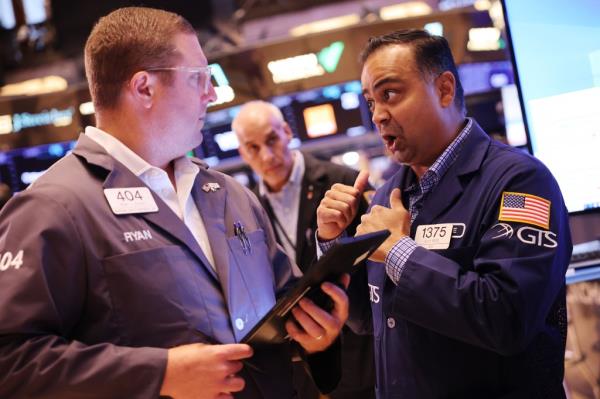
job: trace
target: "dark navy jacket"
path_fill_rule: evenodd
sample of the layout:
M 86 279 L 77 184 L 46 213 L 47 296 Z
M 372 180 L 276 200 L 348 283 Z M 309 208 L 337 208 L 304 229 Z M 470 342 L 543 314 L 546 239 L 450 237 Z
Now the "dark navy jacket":
M 371 262 L 367 263 L 368 285 L 351 284 L 351 327 L 364 333 L 371 329 L 374 333 L 378 398 L 546 398 L 565 397 L 562 388 L 564 349 L 566 335 L 565 274 L 572 248 L 567 214 L 558 185 L 546 167 L 534 158 L 520 151 L 491 140 L 475 123 L 457 159 L 426 199 L 411 228 L 410 235 L 414 238 L 418 226 L 453 223 L 453 236 L 446 250 L 430 250 L 420 247 L 410 256 L 397 286 L 388 278 L 383 264 Z M 527 223 L 498 220 L 503 191 L 530 194 L 550 201 L 549 230 Z M 391 191 L 398 186 L 404 190 L 417 179 L 411 169 L 404 167 L 375 194 L 373 204 L 388 206 Z M 408 200 L 404 191 L 403 200 L 407 209 Z

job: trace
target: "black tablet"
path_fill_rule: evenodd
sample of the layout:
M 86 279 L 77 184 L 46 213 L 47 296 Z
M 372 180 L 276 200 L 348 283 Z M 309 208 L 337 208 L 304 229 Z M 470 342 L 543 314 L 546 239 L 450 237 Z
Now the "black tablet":
M 304 297 L 308 297 L 321 307 L 330 312 L 332 304 L 331 298 L 321 290 L 320 285 L 325 281 L 337 283 L 342 273 L 352 273 L 356 266 L 371 255 L 374 250 L 381 245 L 390 234 L 388 229 L 355 237 L 348 237 L 340 239 L 333 247 L 314 264 L 310 268 L 298 281 L 293 288 L 280 298 L 274 306 L 254 327 L 240 342 L 256 346 L 283 343 L 286 339 L 287 333 L 285 329 L 285 322 L 291 313 L 291 309 Z

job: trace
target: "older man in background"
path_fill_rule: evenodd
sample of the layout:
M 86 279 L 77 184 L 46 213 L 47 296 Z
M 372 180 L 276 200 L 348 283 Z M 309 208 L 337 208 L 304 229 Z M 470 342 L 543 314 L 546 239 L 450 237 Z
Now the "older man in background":
M 296 274 L 307 272 L 316 257 L 315 237 L 316 223 L 316 210 L 326 191 L 335 183 L 352 184 L 359 173 L 350 168 L 327 162 L 288 148 L 293 135 L 280 110 L 272 104 L 262 101 L 253 101 L 244 105 L 231 125 L 238 138 L 240 155 L 259 177 L 258 185 L 252 188 L 266 210 L 275 231 L 277 239 L 297 265 Z M 347 327 L 343 335 L 342 358 L 342 377 L 339 387 L 328 396 L 338 399 L 366 399 L 374 397 L 374 371 L 372 343 L 368 337 L 356 335 Z M 314 384 L 306 373 L 303 362 L 294 362 L 294 385 L 301 398 L 317 398 L 319 394 Z M 347 233 L 353 235 L 360 219 L 356 218 L 347 228 Z M 369 205 L 362 197 L 359 207 L 361 215 Z

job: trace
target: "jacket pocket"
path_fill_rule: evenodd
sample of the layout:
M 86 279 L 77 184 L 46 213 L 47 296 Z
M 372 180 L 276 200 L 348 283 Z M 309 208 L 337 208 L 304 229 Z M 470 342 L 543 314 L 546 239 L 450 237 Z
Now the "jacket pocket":
M 193 263 L 183 249 L 175 245 L 171 245 L 112 256 L 104 259 L 103 264 L 115 319 L 122 334 L 123 344 L 135 346 L 157 346 L 161 347 L 177 343 L 178 337 L 190 330 L 187 313 L 180 292 L 181 279 L 186 279 L 185 272 L 186 264 Z M 177 271 L 177 279 L 173 271 Z
M 230 313 L 233 317 L 242 319 L 243 323 L 238 323 L 238 328 L 233 329 L 238 340 L 246 334 L 275 304 L 275 280 L 273 266 L 269 256 L 269 249 L 265 240 L 264 230 L 258 229 L 247 234 L 247 242 L 243 244 L 241 239 L 236 236 L 228 237 L 228 244 L 230 249 L 229 292 L 228 304 Z

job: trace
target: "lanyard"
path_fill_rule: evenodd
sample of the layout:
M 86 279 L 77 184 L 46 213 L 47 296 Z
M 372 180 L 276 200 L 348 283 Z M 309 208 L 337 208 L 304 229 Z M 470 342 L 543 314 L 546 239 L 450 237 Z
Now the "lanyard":
M 283 243 L 281 239 L 280 234 L 284 237 L 286 241 L 296 253 L 296 247 L 291 240 L 291 239 L 286 233 L 284 228 L 280 221 L 277 217 L 267 197 L 263 196 L 263 200 L 265 205 L 265 209 L 268 215 L 275 224 L 276 228 L 274 229 L 278 239 L 278 242 L 283 245 Z

